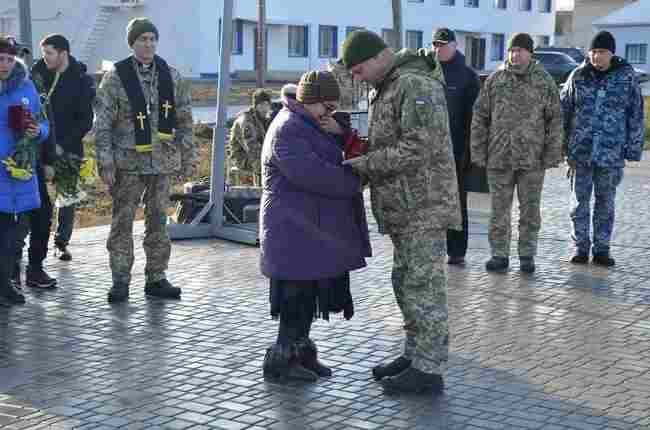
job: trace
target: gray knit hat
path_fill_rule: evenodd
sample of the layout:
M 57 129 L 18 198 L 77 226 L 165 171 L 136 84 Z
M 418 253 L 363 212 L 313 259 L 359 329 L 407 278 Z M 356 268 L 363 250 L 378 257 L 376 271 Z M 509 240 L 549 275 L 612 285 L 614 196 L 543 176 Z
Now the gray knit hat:
M 312 104 L 330 101 L 338 101 L 340 97 L 340 91 L 339 86 L 332 73 L 325 71 L 311 71 L 303 74 L 298 85 L 296 101 L 305 104 Z
M 159 39 L 159 33 L 157 28 L 149 19 L 145 18 L 135 18 L 128 22 L 126 29 L 128 45 L 131 47 L 139 36 L 150 31 L 156 35 L 156 39 Z

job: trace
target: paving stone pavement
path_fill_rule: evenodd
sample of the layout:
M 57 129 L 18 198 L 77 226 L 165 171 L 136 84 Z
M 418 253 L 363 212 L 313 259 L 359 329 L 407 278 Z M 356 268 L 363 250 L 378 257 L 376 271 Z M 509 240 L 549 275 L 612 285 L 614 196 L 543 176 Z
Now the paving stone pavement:
M 258 272 L 258 248 L 216 240 L 174 241 L 169 279 L 184 289 L 183 300 L 174 302 L 144 299 L 143 254 L 138 248 L 130 303 L 108 306 L 105 296 L 110 283 L 105 247 L 106 227 L 76 231 L 71 248 L 75 259 L 67 264 L 50 257 L 46 270 L 59 278 L 59 289 L 48 291 L 27 291 L 28 305 L 0 308 L 0 429 L 329 429 L 456 429 L 461 430 L 522 429 L 569 430 L 650 429 L 650 252 L 648 169 L 631 167 L 620 190 L 613 251 L 618 263 L 613 269 L 570 266 L 571 245 L 568 239 L 568 187 L 560 168 L 549 173 L 544 194 L 544 220 L 537 274 L 522 276 L 515 257 L 509 274 L 488 276 L 482 268 L 488 256 L 485 217 L 473 212 L 468 265 L 449 268 L 449 294 L 452 341 L 446 393 L 440 397 L 387 395 L 370 376 L 370 367 L 399 353 L 402 322 L 390 287 L 391 241 L 372 231 L 374 255 L 367 268 L 352 275 L 356 314 L 350 322 L 336 316 L 330 323 L 316 322 L 313 333 L 324 360 L 334 366 L 334 377 L 311 384 L 280 385 L 267 383 L 260 377 L 264 350 L 274 340 L 277 324 L 268 317 L 266 280 Z M 135 230 L 139 243 L 143 228 Z

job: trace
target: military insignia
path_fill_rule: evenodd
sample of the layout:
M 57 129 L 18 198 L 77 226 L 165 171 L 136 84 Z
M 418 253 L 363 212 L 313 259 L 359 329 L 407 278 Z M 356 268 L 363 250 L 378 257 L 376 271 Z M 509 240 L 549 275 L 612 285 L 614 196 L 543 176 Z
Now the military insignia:
M 418 96 L 415 100 L 415 104 L 418 105 L 419 105 L 433 104 L 431 97 L 423 96 L 419 97 Z

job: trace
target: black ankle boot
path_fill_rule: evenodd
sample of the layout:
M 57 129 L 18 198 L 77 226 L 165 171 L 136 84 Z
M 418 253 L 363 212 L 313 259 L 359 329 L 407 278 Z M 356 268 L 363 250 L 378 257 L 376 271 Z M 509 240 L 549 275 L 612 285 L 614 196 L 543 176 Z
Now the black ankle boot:
M 148 296 L 152 296 L 160 298 L 179 299 L 181 295 L 181 289 L 172 285 L 167 279 L 163 279 L 156 282 L 147 282 L 145 286 L 145 294 Z
M 283 382 L 291 380 L 297 380 L 301 381 L 314 382 L 318 380 L 318 375 L 300 364 L 300 357 L 297 349 L 295 345 L 289 346 L 275 345 L 267 349 L 263 366 L 263 374 L 265 378 Z
M 371 370 L 375 380 L 380 380 L 385 377 L 395 376 L 410 367 L 412 361 L 401 356 L 389 363 L 376 366 Z
M 509 258 L 505 257 L 501 257 L 493 256 L 486 264 L 486 270 L 489 272 L 505 273 L 508 269 L 509 265 Z
M 107 299 L 109 303 L 116 303 L 123 302 L 128 300 L 129 294 L 129 285 L 122 283 L 114 283 L 112 287 L 109 291 L 107 295 Z
M 397 375 L 386 379 L 382 381 L 384 388 L 390 391 L 408 393 L 441 393 L 444 389 L 444 381 L 441 375 L 426 373 L 412 367 L 410 367 Z
M 299 343 L 299 347 L 301 356 L 301 364 L 307 369 L 315 373 L 320 377 L 328 377 L 332 376 L 332 370 L 328 367 L 318 360 L 318 352 L 316 344 L 310 339 L 304 339 Z

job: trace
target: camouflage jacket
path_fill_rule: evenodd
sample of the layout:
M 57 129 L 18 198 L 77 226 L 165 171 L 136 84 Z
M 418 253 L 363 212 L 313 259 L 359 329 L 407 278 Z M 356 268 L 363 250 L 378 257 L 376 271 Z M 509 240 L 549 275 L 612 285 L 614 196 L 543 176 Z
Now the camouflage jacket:
M 367 89 L 366 85 L 353 79 L 352 74 L 346 69 L 344 65 L 339 62 L 330 62 L 328 65 L 328 69 L 334 76 L 340 88 L 340 97 L 339 101 L 341 110 L 355 110 L 359 109 L 358 103 L 367 97 Z
M 442 74 L 441 70 L 432 70 L 429 64 L 414 51 L 403 50 L 396 54 L 395 66 L 371 94 L 371 104 L 369 114 L 369 151 L 354 168 L 369 180 L 373 213 L 378 223 L 380 233 L 399 234 L 435 229 L 460 229 L 460 215 L 456 174 Z
M 177 124 L 172 142 L 161 142 L 156 133 L 152 133 L 153 151 L 136 153 L 135 144 L 135 135 L 132 109 L 126 92 L 116 70 L 112 69 L 105 74 L 100 84 L 95 101 L 96 155 L 99 169 L 113 165 L 119 170 L 141 174 L 179 174 L 192 168 L 198 163 L 198 150 L 193 141 L 191 101 L 191 93 L 189 83 L 183 79 L 178 71 L 170 65 L 170 71 L 173 83 Z M 151 101 L 151 130 L 158 130 L 159 107 L 157 81 L 157 72 L 152 82 L 141 82 L 145 98 Z
M 633 68 L 624 60 L 618 57 L 614 57 L 611 70 L 601 79 L 597 79 L 593 68 L 587 62 L 573 71 L 561 93 L 562 109 L 563 107 L 567 155 L 569 159 L 583 165 L 593 164 L 602 167 L 624 167 L 625 160 L 640 161 L 644 142 L 644 104 L 640 87 Z
M 261 170 L 261 151 L 265 136 L 268 124 L 262 119 L 258 115 L 254 107 L 250 108 L 242 112 L 234 122 L 230 131 L 230 137 L 228 147 L 228 152 L 231 164 L 246 172 L 256 172 L 259 174 Z
M 534 60 L 524 72 L 516 72 L 507 62 L 489 76 L 480 92 L 479 97 L 474 107 L 471 132 L 471 160 L 476 165 L 493 169 L 534 170 L 556 167 L 562 160 L 563 130 L 559 91 L 552 78 L 539 63 Z

